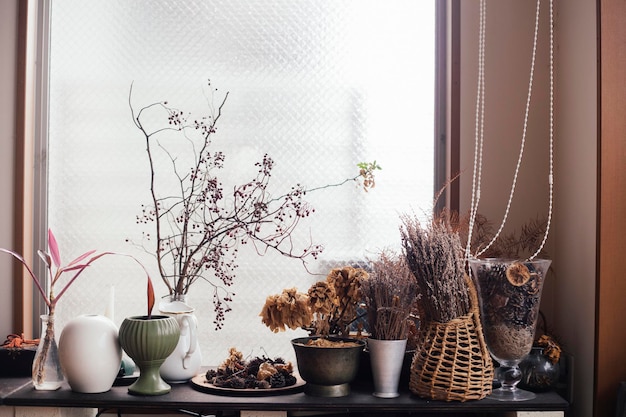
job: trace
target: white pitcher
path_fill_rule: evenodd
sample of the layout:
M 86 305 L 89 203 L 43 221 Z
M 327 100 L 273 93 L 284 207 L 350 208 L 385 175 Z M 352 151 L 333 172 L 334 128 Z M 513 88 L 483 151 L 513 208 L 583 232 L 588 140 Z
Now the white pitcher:
M 163 379 L 170 383 L 181 383 L 186 382 L 199 373 L 202 363 L 202 357 L 197 336 L 197 321 L 194 311 L 195 309 L 186 304 L 184 297 L 179 296 L 175 300 L 170 296 L 166 296 L 161 301 L 159 305 L 159 311 L 163 314 L 176 318 L 180 328 L 180 338 L 176 348 L 161 366 L 160 373 Z

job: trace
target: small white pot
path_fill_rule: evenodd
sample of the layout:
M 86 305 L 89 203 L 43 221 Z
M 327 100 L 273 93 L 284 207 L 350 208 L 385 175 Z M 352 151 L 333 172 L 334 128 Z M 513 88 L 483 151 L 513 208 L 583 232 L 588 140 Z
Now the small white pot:
M 118 338 L 118 328 L 110 319 L 99 315 L 82 315 L 69 321 L 63 329 L 59 341 L 59 352 L 60 362 L 68 382 L 73 391 L 83 393 L 100 393 L 110 390 L 120 370 L 122 353 Z

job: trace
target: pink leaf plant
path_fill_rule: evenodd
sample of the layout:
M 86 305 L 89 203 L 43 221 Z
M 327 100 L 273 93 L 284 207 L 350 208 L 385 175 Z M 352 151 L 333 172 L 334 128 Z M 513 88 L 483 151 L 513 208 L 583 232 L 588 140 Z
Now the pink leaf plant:
M 94 250 L 87 251 L 70 262 L 66 265 L 62 266 L 59 247 L 55 237 L 51 230 L 48 230 L 48 245 L 49 253 L 39 250 L 38 254 L 46 266 L 50 277 L 50 289 L 48 295 L 44 290 L 40 281 L 23 257 L 19 254 L 11 250 L 0 248 L 0 252 L 7 253 L 20 261 L 31 277 L 48 308 L 48 318 L 46 329 L 42 329 L 42 339 L 36 356 L 33 362 L 33 381 L 36 388 L 45 384 L 46 376 L 45 358 L 54 344 L 54 318 L 56 305 L 72 284 L 92 263 L 106 255 L 118 255 L 131 258 L 143 269 L 147 277 L 147 318 L 150 319 L 155 300 L 154 290 L 150 276 L 144 266 L 133 256 L 114 252 L 104 252 L 98 253 Z M 66 272 L 71 276 L 55 296 L 55 286 L 60 285 L 60 281 Z
M 45 264 L 51 279 L 50 284 L 50 290 L 48 295 L 42 286 L 40 281 L 26 261 L 20 254 L 8 249 L 0 248 L 0 252 L 6 253 L 12 256 L 20 262 L 28 272 L 47 306 L 50 314 L 54 314 L 56 305 L 72 284 L 89 266 L 97 260 L 106 255 L 115 255 L 128 257 L 132 259 L 143 269 L 146 274 L 147 280 L 147 316 L 150 317 L 155 301 L 154 290 L 150 276 L 145 267 L 133 256 L 121 253 L 109 252 L 104 252 L 96 253 L 96 250 L 91 250 L 86 252 L 74 259 L 66 265 L 62 266 L 59 248 L 57 241 L 52 231 L 48 229 L 48 245 L 49 253 L 41 250 L 38 251 L 38 254 Z M 64 284 L 59 292 L 55 295 L 55 290 L 56 286 L 60 285 L 60 280 L 66 272 L 72 277 Z

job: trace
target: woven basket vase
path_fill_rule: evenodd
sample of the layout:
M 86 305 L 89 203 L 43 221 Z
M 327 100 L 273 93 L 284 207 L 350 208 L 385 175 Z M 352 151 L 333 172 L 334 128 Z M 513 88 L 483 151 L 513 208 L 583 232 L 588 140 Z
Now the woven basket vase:
M 479 307 L 475 288 L 471 280 L 466 276 L 469 289 L 471 308 L 469 314 L 454 319 L 445 323 L 431 322 L 422 324 L 420 338 L 422 342 L 415 353 L 411 364 L 409 386 L 411 392 L 421 397 L 435 400 L 456 401 L 479 400 L 491 393 L 493 378 L 493 364 L 486 345 L 479 316 Z

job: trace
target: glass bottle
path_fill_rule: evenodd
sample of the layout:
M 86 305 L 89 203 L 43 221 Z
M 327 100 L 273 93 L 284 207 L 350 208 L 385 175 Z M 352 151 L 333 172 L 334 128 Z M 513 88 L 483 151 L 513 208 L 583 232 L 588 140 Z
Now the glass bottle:
M 40 340 L 33 362 L 32 377 L 33 385 L 36 390 L 56 390 L 60 388 L 64 380 L 64 377 L 61 366 L 58 351 L 54 328 L 54 315 L 41 315 L 41 335 Z
M 522 377 L 519 386 L 530 391 L 537 392 L 541 392 L 551 390 L 555 388 L 559 378 L 559 366 L 558 362 L 552 363 L 548 357 L 544 355 L 542 347 L 533 347 L 530 353 L 520 364 L 520 368 L 522 372 Z

